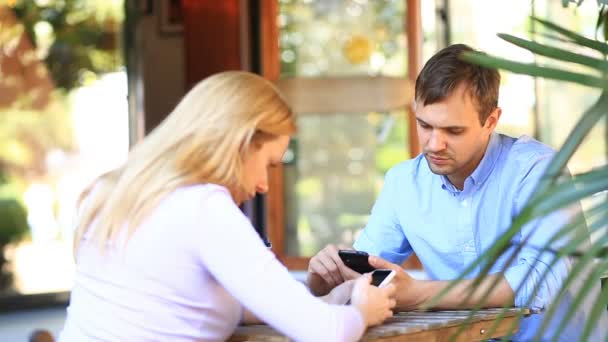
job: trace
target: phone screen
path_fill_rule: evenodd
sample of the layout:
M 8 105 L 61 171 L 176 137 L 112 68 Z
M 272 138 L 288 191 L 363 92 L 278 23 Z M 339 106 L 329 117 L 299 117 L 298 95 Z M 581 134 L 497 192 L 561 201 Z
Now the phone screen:
M 391 270 L 384 270 L 378 269 L 373 272 L 372 273 L 372 285 L 377 286 L 379 286 L 382 282 L 391 272 Z

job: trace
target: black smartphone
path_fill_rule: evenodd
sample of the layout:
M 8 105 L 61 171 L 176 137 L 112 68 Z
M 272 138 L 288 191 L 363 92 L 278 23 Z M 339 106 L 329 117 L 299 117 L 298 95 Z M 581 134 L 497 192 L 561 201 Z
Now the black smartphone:
M 375 270 L 375 268 L 369 264 L 368 259 L 369 256 L 368 253 L 362 251 L 348 250 L 339 250 L 338 254 L 345 265 L 355 271 L 361 274 L 371 272 Z

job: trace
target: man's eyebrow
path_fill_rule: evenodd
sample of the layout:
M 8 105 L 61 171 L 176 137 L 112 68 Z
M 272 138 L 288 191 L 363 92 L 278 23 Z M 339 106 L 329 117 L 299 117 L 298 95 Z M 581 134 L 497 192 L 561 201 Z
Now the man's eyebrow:
M 465 129 L 468 127 L 464 126 L 452 125 L 454 126 L 449 126 L 437 127 L 435 128 L 448 129 Z M 416 119 L 419 123 L 433 127 L 436 127 L 432 125 L 417 117 L 416 118 Z

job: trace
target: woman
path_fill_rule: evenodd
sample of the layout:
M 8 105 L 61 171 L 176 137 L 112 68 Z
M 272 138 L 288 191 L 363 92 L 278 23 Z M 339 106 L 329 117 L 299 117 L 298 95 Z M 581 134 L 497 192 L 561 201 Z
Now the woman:
M 153 340 L 214 341 L 227 339 L 241 320 L 252 321 L 252 314 L 296 340 L 325 341 L 359 339 L 367 326 L 378 324 L 392 314 L 394 287 L 378 288 L 371 286 L 369 276 L 365 276 L 338 289 L 325 300 L 346 302 L 343 293 L 352 291 L 351 305 L 332 305 L 310 295 L 306 288 L 294 279 L 265 246 L 237 205 L 268 189 L 268 168 L 279 164 L 295 129 L 294 116 L 273 85 L 259 76 L 243 72 L 225 72 L 207 78 L 192 89 L 158 128 L 133 149 L 125 166 L 100 177 L 83 196 L 75 239 L 76 275 L 66 323 L 60 339 L 64 341 L 103 340 L 130 341 Z

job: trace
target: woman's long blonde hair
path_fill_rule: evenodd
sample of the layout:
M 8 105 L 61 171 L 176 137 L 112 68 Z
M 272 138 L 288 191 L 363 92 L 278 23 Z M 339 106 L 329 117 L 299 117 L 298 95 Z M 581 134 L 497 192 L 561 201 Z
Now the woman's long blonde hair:
M 242 167 L 243 158 L 251 146 L 280 135 L 292 135 L 295 131 L 295 120 L 291 110 L 273 84 L 261 77 L 251 73 L 238 71 L 230 71 L 216 74 L 205 79 L 190 90 L 165 120 L 140 143 L 133 148 L 124 166 L 103 175 L 84 191 L 79 202 L 81 210 L 74 240 L 75 256 L 79 244 L 85 233 L 95 221 L 95 229 L 90 238 L 104 248 L 107 242 L 115 239 L 121 228 L 126 227 L 128 237 L 164 196 L 182 186 L 207 183 L 219 184 L 229 188 L 232 194 L 242 191 Z

